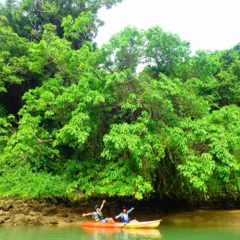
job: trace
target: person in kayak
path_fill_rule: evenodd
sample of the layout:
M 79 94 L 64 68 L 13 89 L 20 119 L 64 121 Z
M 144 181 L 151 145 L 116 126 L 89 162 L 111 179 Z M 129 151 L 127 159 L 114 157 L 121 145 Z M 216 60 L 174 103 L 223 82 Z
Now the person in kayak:
M 104 199 L 101 205 L 102 206 L 96 205 L 95 207 L 95 211 L 93 212 L 88 213 L 84 213 L 83 212 L 82 217 L 88 216 L 92 216 L 95 221 L 104 222 L 113 222 L 115 221 L 111 218 L 104 218 L 102 213 L 101 211 L 106 201 Z
M 129 210 L 128 211 L 126 207 L 123 207 L 122 210 L 122 212 L 115 217 L 115 219 L 119 219 L 120 217 L 120 221 L 123 223 L 127 223 L 130 222 L 131 219 L 130 218 L 128 214 L 131 213 L 134 209 L 133 207 Z

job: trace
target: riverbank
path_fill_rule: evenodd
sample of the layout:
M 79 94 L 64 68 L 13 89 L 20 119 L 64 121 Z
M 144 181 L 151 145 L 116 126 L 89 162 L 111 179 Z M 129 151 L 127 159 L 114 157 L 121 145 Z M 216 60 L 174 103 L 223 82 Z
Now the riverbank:
M 191 227 L 198 226 L 230 226 L 239 226 L 240 228 L 240 210 L 203 210 L 199 209 L 190 212 L 186 212 L 171 214 L 164 216 L 164 224 L 167 225 L 189 226 L 193 226 Z
M 61 226 L 68 225 L 78 224 L 82 219 L 81 215 L 83 211 L 83 206 L 75 206 L 57 202 L 46 200 L 36 200 L 30 199 L 32 200 L 10 199 L 2 199 L 0 202 L 0 225 L 5 226 L 10 226 L 33 225 L 57 225 Z
M 96 201 L 83 201 L 79 202 L 59 201 L 51 199 L 42 200 L 7 198 L 9 199 L 0 199 L 0 226 L 21 226 L 28 225 L 32 226 L 37 225 L 46 225 L 67 226 L 78 225 L 82 222 L 91 218 L 82 218 L 82 213 L 92 211 Z M 158 209 L 144 209 L 141 207 L 136 206 L 135 212 L 131 214 L 131 217 L 140 220 L 164 219 L 161 224 L 168 225 L 204 225 L 202 226 L 208 225 L 240 226 L 240 210 L 191 210 L 181 212 L 176 210 L 170 213 L 167 213 Z M 113 201 L 108 201 L 105 206 L 103 211 L 106 216 L 114 216 L 119 210 L 119 206 Z

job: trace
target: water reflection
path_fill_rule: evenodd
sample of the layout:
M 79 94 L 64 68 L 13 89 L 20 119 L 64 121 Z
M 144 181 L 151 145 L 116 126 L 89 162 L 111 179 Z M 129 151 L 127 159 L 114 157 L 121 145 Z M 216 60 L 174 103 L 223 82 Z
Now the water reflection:
M 110 230 L 102 229 L 83 229 L 78 226 L 76 227 L 30 227 L 18 227 L 0 228 L 0 240 L 104 240 L 148 240 L 158 240 L 156 239 L 165 240 L 240 240 L 240 233 L 239 226 L 233 227 L 226 227 L 222 226 L 216 227 L 189 227 L 166 226 L 162 225 L 160 229 L 161 229 L 161 235 L 159 229 L 147 230 L 134 230 L 108 229 Z
M 105 229 L 101 228 L 97 229 L 91 228 L 83 228 L 83 231 L 87 233 L 91 236 L 90 240 L 104 240 L 108 239 L 127 240 L 132 240 L 136 239 L 141 240 L 150 239 L 154 240 L 159 239 L 161 238 L 161 234 L 159 230 L 157 229 L 147 229 L 143 230 L 139 229 Z

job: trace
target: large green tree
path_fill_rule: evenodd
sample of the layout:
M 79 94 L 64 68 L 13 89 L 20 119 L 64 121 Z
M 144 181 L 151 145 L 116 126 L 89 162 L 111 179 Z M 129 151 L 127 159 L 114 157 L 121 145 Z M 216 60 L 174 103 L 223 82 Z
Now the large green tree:
M 110 8 L 115 4 L 122 1 L 120 0 L 20 0 L 22 1 L 14 0 L 6 0 L 6 3 L 1 8 L 0 13 L 7 17 L 11 26 L 17 34 L 30 40 L 34 40 L 39 41 L 42 37 L 44 30 L 44 24 L 50 23 L 56 26 L 58 36 L 63 38 L 64 32 L 64 27 L 66 24 L 75 25 L 81 24 L 80 28 L 77 29 L 78 39 L 72 39 L 75 47 L 79 48 L 81 44 L 84 40 L 89 40 L 93 38 L 97 32 L 97 28 L 103 24 L 98 18 L 97 15 L 98 10 L 103 7 Z M 83 24 L 88 26 L 84 26 L 85 30 L 82 29 Z M 75 29 L 73 25 L 71 29 Z
M 102 7 L 110 7 L 119 1 L 29 1 L 7 1 L 0 9 L 1 16 L 0 25 L 0 196 L 48 197 L 57 196 L 80 198 L 90 196 L 116 196 L 137 198 L 150 197 L 181 199 L 189 201 L 229 198 L 235 199 L 239 198 L 240 186 L 240 160 L 239 143 L 240 129 L 239 86 L 239 45 L 229 50 L 213 52 L 199 51 L 192 55 L 189 43 L 181 40 L 179 36 L 165 32 L 158 26 L 145 30 L 128 27 L 111 38 L 109 42 L 98 49 L 93 39 L 101 23 L 97 17 L 97 10 Z

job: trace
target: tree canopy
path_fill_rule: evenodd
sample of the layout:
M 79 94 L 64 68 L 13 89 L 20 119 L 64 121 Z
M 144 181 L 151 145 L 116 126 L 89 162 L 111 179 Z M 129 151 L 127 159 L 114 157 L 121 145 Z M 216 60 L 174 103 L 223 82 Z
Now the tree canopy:
M 109 42 L 98 48 L 94 41 L 94 37 L 102 23 L 96 15 L 101 7 L 111 7 L 121 0 L 35 1 L 24 0 L 20 1 L 8 0 L 0 8 L 0 196 L 45 197 L 66 197 L 78 199 L 90 196 L 109 196 L 130 197 L 138 199 L 149 197 L 184 199 L 188 201 L 229 198 L 238 199 L 240 191 L 240 50 L 239 44 L 229 50 L 210 52 L 201 50 L 192 55 L 189 43 L 181 40 L 179 36 L 164 31 L 158 25 L 146 30 L 128 27 L 112 37 Z

